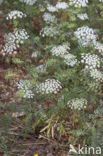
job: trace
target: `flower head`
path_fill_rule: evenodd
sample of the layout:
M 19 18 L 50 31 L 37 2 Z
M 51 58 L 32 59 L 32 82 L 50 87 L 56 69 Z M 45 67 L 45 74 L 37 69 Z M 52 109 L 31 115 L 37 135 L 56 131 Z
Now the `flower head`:
M 58 27 L 51 26 L 47 26 L 43 28 L 40 33 L 41 36 L 43 37 L 47 36 L 45 37 L 54 37 L 54 36 L 59 34 L 60 33 L 58 29 L 56 28 Z
M 2 48 L 2 51 L 1 51 L 4 56 L 7 54 L 11 55 L 12 54 L 16 54 L 17 52 L 17 48 L 19 48 L 21 43 L 22 44 L 25 42 L 23 41 L 29 38 L 29 36 L 25 30 L 26 29 L 17 29 L 15 32 L 11 33 L 5 34 L 5 44 Z
M 55 16 L 50 14 L 51 13 L 44 13 L 43 18 L 45 22 L 49 23 L 53 23 L 57 22 L 57 20 Z
M 28 98 L 29 99 L 34 97 L 34 94 L 31 89 L 32 89 L 32 86 L 29 80 L 20 80 L 18 84 L 17 82 L 17 85 L 18 89 L 22 90 L 24 94 L 24 98 Z
M 15 11 L 11 11 L 7 16 L 6 19 L 8 20 L 20 18 L 27 17 L 25 16 L 27 15 L 22 12 L 17 10 L 13 10 Z
M 88 19 L 88 17 L 87 13 L 83 13 L 85 14 L 77 14 L 77 16 L 79 19 L 84 20 Z
M 78 43 L 82 46 L 87 47 L 91 45 L 95 45 L 96 43 L 97 37 L 98 37 L 95 33 L 95 31 L 91 28 L 90 28 L 87 26 L 83 26 L 79 28 L 74 32 L 74 34 L 77 38 L 78 39 Z
M 81 63 L 84 63 L 85 64 L 85 68 L 90 68 L 91 69 L 96 68 L 100 68 L 100 65 L 101 61 L 99 57 L 97 56 L 99 55 L 93 54 L 87 53 L 89 54 L 82 54 L 81 57 Z
M 23 2 L 29 5 L 31 5 L 35 4 L 37 0 L 20 0 L 18 1 Z
M 62 89 L 61 83 L 57 80 L 53 79 L 46 79 L 48 80 L 44 80 L 46 81 L 38 85 L 36 85 L 37 90 L 36 88 L 37 92 L 38 93 L 44 94 L 48 94 L 52 93 L 57 94 L 60 90 L 61 89 Z
M 65 2 L 59 2 L 56 4 L 56 8 L 59 9 L 64 9 L 68 8 L 68 4 Z
M 69 100 L 67 104 L 70 108 L 75 110 L 79 110 L 79 111 L 83 109 L 86 109 L 87 105 L 87 100 L 84 98 L 79 98 L 81 99 L 77 98 L 74 98 L 76 99 Z
M 50 12 L 57 12 L 58 10 L 55 6 L 48 4 L 47 6 L 47 10 Z
M 88 3 L 88 0 L 69 0 L 71 5 L 72 3 L 76 8 L 80 7 L 78 8 L 85 7 L 86 7 Z

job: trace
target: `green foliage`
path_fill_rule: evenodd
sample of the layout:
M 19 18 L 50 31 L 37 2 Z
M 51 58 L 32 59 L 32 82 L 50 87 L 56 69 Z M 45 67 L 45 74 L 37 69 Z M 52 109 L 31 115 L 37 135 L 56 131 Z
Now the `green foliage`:
M 4 32 L 8 34 L 9 33 L 15 32 L 19 29 L 25 29 L 28 35 L 29 33 L 29 38 L 22 42 L 20 44 L 17 48 L 17 54 L 9 54 L 1 56 L 1 59 L 5 59 L 3 61 L 9 65 L 11 64 L 19 70 L 22 70 L 24 73 L 24 77 L 20 76 L 23 81 L 28 80 L 29 83 L 22 87 L 22 85 L 16 88 L 19 81 L 15 83 L 16 93 L 15 98 L 20 100 L 19 104 L 15 102 L 7 104 L 8 109 L 7 109 L 6 113 L 1 115 L 0 122 L 1 127 L 6 131 L 10 128 L 12 124 L 16 124 L 20 125 L 20 130 L 19 135 L 25 137 L 29 134 L 39 133 L 41 129 L 48 125 L 48 131 L 49 136 L 55 136 L 51 134 L 55 124 L 57 124 L 59 134 L 60 138 L 66 133 L 67 136 L 72 135 L 73 139 L 72 141 L 68 139 L 67 144 L 72 142 L 75 144 L 79 143 L 86 144 L 90 144 L 94 146 L 100 145 L 102 141 L 98 139 L 99 137 L 98 132 L 101 136 L 103 126 L 101 123 L 97 123 L 99 120 L 94 113 L 97 108 L 103 109 L 100 105 L 100 99 L 102 94 L 103 97 L 103 81 L 95 80 L 91 75 L 90 71 L 92 70 L 91 67 L 84 65 L 89 62 L 82 62 L 81 54 L 97 55 L 101 62 L 101 66 L 95 68 L 102 73 L 103 63 L 103 3 L 96 0 L 91 0 L 88 5 L 88 7 L 74 7 L 74 5 L 70 5 L 68 1 L 66 1 L 69 7 L 65 9 L 59 9 L 57 11 L 50 13 L 47 8 L 47 2 L 39 0 L 33 5 L 29 5 L 18 0 L 17 1 L 11 0 L 4 0 L 0 7 L 4 11 L 3 14 L 5 15 L 0 23 L 1 27 L 5 27 L 2 30 L 4 38 Z M 74 35 L 77 30 L 83 26 L 87 26 L 93 29 L 94 34 L 89 41 L 90 44 L 93 37 L 97 35 L 96 43 L 100 43 L 97 49 L 93 44 L 87 46 L 83 46 L 79 41 L 78 36 Z M 68 101 L 74 100 L 72 99 L 86 99 L 88 104 L 86 109 L 77 110 L 73 109 L 68 105 Z M 27 15 L 25 18 L 19 18 L 7 20 L 6 19 L 7 14 L 13 10 L 17 10 L 21 11 Z M 48 85 L 42 89 L 41 89 L 48 79 L 50 80 L 52 79 L 60 81 L 61 88 L 59 88 L 54 83 L 51 88 L 51 84 Z M 44 17 L 45 13 L 49 13 L 56 18 L 57 22 L 51 22 L 49 17 L 46 21 Z M 6 79 L 10 81 L 14 78 L 15 80 L 16 74 L 10 71 L 6 75 Z M 1 142 L 0 149 L 7 150 L 6 143 L 3 148 L 1 144 L 5 143 L 7 138 L 1 135 Z M 78 16 L 78 14 L 83 14 L 87 12 L 88 18 L 82 21 Z M 20 114 L 16 117 L 12 117 L 12 113 L 18 113 Z M 65 128 L 64 121 L 68 122 L 69 126 Z M 48 3 L 55 5 L 54 1 L 50 0 Z M 86 34 L 82 40 L 83 41 L 87 36 L 89 39 L 89 34 Z M 71 65 L 71 62 L 75 61 L 77 58 L 77 62 L 73 65 Z M 102 46 L 102 52 L 99 51 L 100 45 Z M 21 117 L 20 115 L 21 111 L 25 113 Z M 29 97 L 29 94 L 33 94 L 33 98 Z M 37 93 L 37 87 L 38 85 L 40 90 Z M 75 57 L 68 56 L 67 54 L 70 54 Z M 65 44 L 69 49 L 64 48 Z M 93 119 L 90 118 L 90 115 L 93 115 Z M 83 34 L 80 34 L 79 37 L 80 39 Z M 56 91 L 54 92 L 53 88 L 56 88 Z M 61 50 L 59 46 L 63 46 Z M 70 57 L 70 61 L 66 59 Z M 54 47 L 56 50 L 52 51 Z M 58 116 L 55 117 L 54 113 Z M 6 42 L 4 39 L 4 44 Z M 62 2 L 61 0 L 58 2 Z M 97 73 L 97 77 L 99 74 Z M 94 77 L 96 76 L 94 73 Z M 1 87 L 0 91 L 2 91 Z

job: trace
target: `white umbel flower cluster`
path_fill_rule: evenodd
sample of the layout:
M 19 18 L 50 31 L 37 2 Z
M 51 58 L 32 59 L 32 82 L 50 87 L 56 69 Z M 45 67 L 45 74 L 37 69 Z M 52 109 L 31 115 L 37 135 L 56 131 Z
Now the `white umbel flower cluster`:
M 81 54 L 81 63 L 84 63 L 85 64 L 85 68 L 87 68 L 94 69 L 92 68 L 96 69 L 94 68 L 100 68 L 100 65 L 101 61 L 99 57 L 97 56 L 99 55 L 93 54 L 87 53 L 89 54 Z
M 96 51 L 97 49 L 103 56 L 102 51 L 103 53 L 103 44 L 98 42 L 96 42 L 95 47 Z
M 77 14 L 77 17 L 82 20 L 87 20 L 88 18 L 88 17 L 87 13 L 83 13 L 85 14 Z
M 56 17 L 55 16 L 50 14 L 51 13 L 44 13 L 43 18 L 45 22 L 50 23 L 56 23 L 57 21 Z
M 74 32 L 74 34 L 77 38 L 78 39 L 78 43 L 82 46 L 87 47 L 91 45 L 95 45 L 96 44 L 97 36 L 95 33 L 95 31 L 91 28 L 87 27 L 89 26 L 84 26 L 79 28 L 78 27 L 77 31 Z
M 98 69 L 93 69 L 91 70 L 90 71 L 90 75 L 96 82 L 100 81 L 98 82 L 103 82 L 103 73 L 102 72 L 97 70 Z
M 17 85 L 18 89 L 22 90 L 24 95 L 24 96 L 22 97 L 27 98 L 29 99 L 34 97 L 34 95 L 31 89 L 32 87 L 32 86 L 29 80 L 20 80 L 18 84 L 17 82 Z
M 61 57 L 68 53 L 68 52 L 70 49 L 70 47 L 69 46 L 65 44 L 66 45 L 61 45 L 53 47 L 51 50 L 52 55 L 55 56 L 60 56 Z
M 16 44 L 23 44 L 24 40 L 26 40 L 30 37 L 29 36 L 25 29 L 19 29 L 14 32 L 14 33 L 16 40 Z
M 70 47 L 69 46 L 65 44 L 66 45 L 61 45 L 53 47 L 51 50 L 52 55 L 54 56 L 58 56 L 64 59 L 64 62 L 68 65 L 72 66 L 72 67 L 76 64 L 77 60 L 75 56 L 69 53 Z
M 68 4 L 65 2 L 59 2 L 56 4 L 56 8 L 59 9 L 64 9 L 68 8 Z
M 82 98 L 78 99 L 80 98 L 77 98 L 73 99 L 69 101 L 68 102 L 67 104 L 70 108 L 75 110 L 79 110 L 79 111 L 83 109 L 86 109 L 88 101 L 87 103 L 87 100 L 84 98 Z
M 58 12 L 59 9 L 62 9 L 63 10 L 68 8 L 68 4 L 65 2 L 56 2 L 58 3 L 54 6 L 49 4 L 47 4 L 47 10 L 50 12 Z
M 55 6 L 48 4 L 47 5 L 47 10 L 50 12 L 57 12 L 58 10 Z
M 76 55 L 75 57 L 73 54 L 67 53 L 69 54 L 64 55 L 64 62 L 68 65 L 72 67 L 77 63 Z
M 78 7 L 80 8 L 83 7 L 87 7 L 88 1 L 89 0 L 69 0 L 70 2 L 71 5 L 72 3 L 75 7 L 79 8 Z
M 29 5 L 34 5 L 35 4 L 37 0 L 20 0 L 18 1 L 23 2 Z
M 56 28 L 58 27 L 49 26 L 47 26 L 41 29 L 43 30 L 40 31 L 40 35 L 43 37 L 46 37 L 44 36 L 49 37 L 53 37 L 59 34 L 61 32 Z
M 29 38 L 29 36 L 25 30 L 26 29 L 17 29 L 15 32 L 6 34 L 5 37 L 5 44 L 2 49 L 2 51 L 1 51 L 4 56 L 7 54 L 11 55 L 12 54 L 16 54 L 17 52 L 17 48 L 19 48 L 21 43 L 22 44 L 25 42 L 23 41 Z
M 22 12 L 17 10 L 13 10 L 15 11 L 11 11 L 7 16 L 6 19 L 9 20 L 14 19 L 14 20 L 18 18 L 20 18 L 27 17 L 25 16 L 27 15 Z
M 48 94 L 52 93 L 57 94 L 62 88 L 60 81 L 53 79 L 46 79 L 48 80 L 44 80 L 46 81 L 38 85 L 36 85 L 37 94 L 38 93 L 44 94 Z
M 89 89 L 88 87 L 88 89 L 94 92 L 96 91 L 97 93 L 99 91 L 101 87 L 100 87 L 101 85 L 99 84 L 101 83 L 97 81 L 93 81 L 89 83 L 88 84 Z

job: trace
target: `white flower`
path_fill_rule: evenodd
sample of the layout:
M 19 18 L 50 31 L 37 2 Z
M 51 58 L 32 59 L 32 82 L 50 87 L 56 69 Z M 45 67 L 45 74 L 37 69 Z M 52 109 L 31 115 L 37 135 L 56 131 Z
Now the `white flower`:
M 103 73 L 102 72 L 97 70 L 98 69 L 93 69 L 91 70 L 90 71 L 90 76 L 95 80 L 98 82 L 98 81 L 103 82 Z
M 9 42 L 8 43 L 4 43 L 6 44 L 4 45 L 2 50 L 1 51 L 4 57 L 6 54 L 12 55 L 10 54 L 16 54 L 17 53 L 17 49 L 15 43 Z
M 31 57 L 34 58 L 32 57 L 36 57 L 40 54 L 38 53 L 40 52 L 36 51 L 32 53 Z
M 82 46 L 87 47 L 91 45 L 95 45 L 96 43 L 97 37 L 98 37 L 95 33 L 95 31 L 91 28 L 88 27 L 88 26 L 85 26 L 78 28 L 77 31 L 74 32 L 74 34 L 77 38 L 78 39 L 78 43 Z
M 79 19 L 84 20 L 88 19 L 88 17 L 87 13 L 83 13 L 85 14 L 77 14 L 77 16 Z
M 70 49 L 70 47 L 69 46 L 65 44 L 66 45 L 61 45 L 53 47 L 51 50 L 52 55 L 54 56 L 58 56 L 62 57 L 66 54 L 67 54 Z
M 53 23 L 57 22 L 57 20 L 55 16 L 50 14 L 51 13 L 44 13 L 43 18 L 45 22 L 49 23 Z
M 75 8 L 76 7 L 82 8 L 80 7 L 86 7 L 88 3 L 88 0 L 69 0 L 70 2 L 70 4 L 74 4 Z
M 103 56 L 102 51 L 103 53 L 103 44 L 98 42 L 96 42 L 95 47 L 96 51 L 97 49 Z
M 48 94 L 52 93 L 57 94 L 62 88 L 61 84 L 58 80 L 52 79 L 46 79 L 48 80 L 44 80 L 46 81 L 38 85 L 36 85 L 37 94 L 38 93 L 44 94 Z
M 18 84 L 17 82 L 17 85 L 18 89 L 22 90 L 24 94 L 24 98 L 29 98 L 29 99 L 34 97 L 34 94 L 31 89 L 32 89 L 32 86 L 29 80 L 20 80 Z
M 48 4 L 47 5 L 47 10 L 50 12 L 58 12 L 59 9 L 63 9 L 61 10 L 68 8 L 68 4 L 65 2 L 57 2 L 56 6 L 55 6 Z
M 41 32 L 40 30 L 40 35 L 43 37 L 47 36 L 48 37 L 54 37 L 54 36 L 59 34 L 61 32 L 56 28 L 58 27 L 49 26 L 45 26 L 47 27 L 42 28 Z
M 14 33 L 16 40 L 17 45 L 18 43 L 21 44 L 23 43 L 23 41 L 28 39 L 29 37 L 29 36 L 25 30 L 26 29 L 17 29 Z
M 103 2 L 103 0 L 100 0 L 98 1 Z
M 70 108 L 75 110 L 79 110 L 79 111 L 83 109 L 86 109 L 88 101 L 87 103 L 87 100 L 84 98 L 79 98 L 81 99 L 78 98 L 74 98 L 76 99 L 69 100 L 67 104 Z
M 75 57 L 73 54 L 67 53 L 69 54 L 64 55 L 64 62 L 68 65 L 72 67 L 77 63 L 76 55 Z
M 57 12 L 58 10 L 56 7 L 49 4 L 47 4 L 47 10 L 50 12 Z
M 35 4 L 37 0 L 20 0 L 18 1 L 23 2 L 29 5 L 31 5 Z
M 66 43 L 65 45 L 61 45 L 53 47 L 51 50 L 52 55 L 54 56 L 58 56 L 64 59 L 64 62 L 68 65 L 72 66 L 73 67 L 76 63 L 77 61 L 76 56 L 73 55 L 69 53 L 70 49 L 70 48 Z
M 97 56 L 99 55 L 93 54 L 87 53 L 89 54 L 81 54 L 81 63 L 84 63 L 85 64 L 85 68 L 90 68 L 91 69 L 96 68 L 100 68 L 100 65 L 101 61 L 99 57 Z
M 59 2 L 56 4 L 56 8 L 59 9 L 64 9 L 68 8 L 68 4 L 65 2 Z
M 6 19 L 9 20 L 13 19 L 27 17 L 25 16 L 27 15 L 22 12 L 17 10 L 13 10 L 15 11 L 11 11 L 7 16 Z
M 22 45 L 24 41 L 25 40 L 29 38 L 29 37 L 26 31 L 24 30 L 26 29 L 17 29 L 15 32 L 6 34 L 4 37 L 5 37 L 5 44 L 2 48 L 2 51 L 1 51 L 3 55 L 10 54 L 11 55 L 12 54 L 16 54 L 17 52 L 17 48 L 19 48 L 21 43 Z
M 89 88 L 87 89 L 94 91 L 92 92 L 96 91 L 96 92 L 100 90 L 100 85 L 101 87 L 100 82 L 96 81 L 95 82 L 93 81 L 89 83 L 88 82 L 88 86 Z

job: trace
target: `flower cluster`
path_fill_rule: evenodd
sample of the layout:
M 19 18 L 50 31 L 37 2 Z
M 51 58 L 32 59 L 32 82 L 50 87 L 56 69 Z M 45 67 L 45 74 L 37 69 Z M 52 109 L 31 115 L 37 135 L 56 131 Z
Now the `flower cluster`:
M 86 109 L 88 101 L 87 103 L 87 100 L 84 98 L 79 98 L 81 99 L 78 98 L 74 98 L 76 99 L 69 100 L 67 104 L 70 108 L 75 110 L 79 110 L 79 111 L 83 109 Z
M 68 65 L 72 66 L 72 67 L 76 64 L 77 60 L 75 56 L 74 55 L 69 53 L 68 50 L 69 52 L 70 48 L 66 43 L 65 45 L 61 45 L 53 47 L 51 50 L 52 55 L 54 56 L 58 56 L 64 59 L 64 62 Z
M 58 10 L 55 6 L 48 4 L 47 5 L 47 10 L 50 12 L 57 12 Z
M 95 33 L 95 31 L 91 28 L 87 27 L 89 26 L 84 26 L 79 28 L 78 27 L 77 31 L 74 32 L 74 34 L 77 38 L 78 39 L 78 43 L 82 46 L 86 47 L 91 45 L 95 45 L 96 44 L 97 36 Z
M 97 70 L 98 69 L 93 69 L 91 70 L 90 71 L 90 75 L 96 82 L 101 81 L 99 82 L 103 82 L 103 73 L 102 72 Z
M 64 62 L 68 65 L 72 67 L 77 63 L 77 61 L 76 56 L 75 56 L 72 54 L 69 53 L 65 55 L 64 58 Z
M 103 0 L 100 0 L 98 1 L 103 2 Z
M 59 89 L 63 89 L 62 88 L 60 81 L 53 79 L 46 79 L 48 80 L 44 80 L 46 81 L 38 85 L 36 85 L 37 94 L 38 93 L 44 94 L 48 94 L 52 93 L 56 94 L 61 90 Z
M 70 4 L 74 4 L 74 6 L 78 8 L 79 6 L 79 8 L 84 7 L 86 7 L 88 3 L 88 0 L 69 0 L 70 2 Z
M 27 15 L 22 12 L 17 10 L 13 10 L 15 11 L 11 11 L 7 16 L 6 19 L 8 20 L 11 19 L 9 20 L 14 19 L 20 18 L 27 17 L 25 16 Z
M 65 2 L 59 2 L 56 4 L 56 8 L 59 9 L 64 9 L 68 8 L 68 4 Z
M 103 44 L 102 43 L 96 42 L 95 47 L 96 51 L 97 49 L 102 55 L 103 49 Z
M 29 5 L 31 5 L 35 4 L 37 0 L 20 0 L 18 1 L 23 2 Z
M 83 13 L 85 14 L 77 14 L 77 16 L 79 19 L 84 20 L 88 19 L 88 17 L 87 13 Z
M 48 4 L 47 5 L 47 10 L 50 12 L 58 12 L 59 9 L 65 10 L 64 9 L 68 8 L 68 4 L 65 2 L 57 2 L 56 6 L 55 6 Z
M 32 86 L 29 80 L 20 80 L 19 83 L 17 83 L 18 90 L 19 89 L 23 91 L 23 97 L 25 98 L 29 98 L 29 99 L 34 97 L 34 94 L 31 89 L 32 89 Z
M 97 56 L 99 55 L 93 54 L 89 54 L 91 53 L 85 54 L 82 53 L 81 56 L 81 63 L 84 63 L 85 64 L 85 68 L 90 68 L 91 69 L 96 68 L 100 68 L 100 63 L 101 61 L 99 57 Z
M 94 92 L 95 90 L 96 92 L 100 90 L 101 86 L 100 88 L 100 82 L 95 81 L 91 81 L 93 82 L 88 83 L 88 87 L 90 87 L 88 89 Z
M 102 117 L 103 115 L 103 107 L 99 106 L 94 110 L 94 116 L 97 117 Z
M 55 16 L 50 14 L 51 13 L 44 13 L 43 18 L 45 22 L 50 23 L 56 23 L 57 21 L 56 17 Z
M 68 52 L 70 49 L 70 47 L 69 46 L 65 44 L 66 45 L 61 45 L 53 47 L 51 50 L 52 55 L 55 56 L 60 56 L 61 57 L 68 53 Z
M 16 54 L 17 52 L 17 48 L 19 48 L 21 43 L 22 45 L 24 41 L 25 40 L 29 38 L 29 37 L 26 31 L 24 30 L 26 29 L 17 29 L 15 32 L 6 34 L 5 37 L 5 44 L 2 49 L 2 53 L 5 57 L 6 54 Z
M 49 37 L 54 37 L 54 36 L 59 34 L 61 32 L 56 28 L 58 27 L 49 26 L 47 26 L 41 29 L 43 30 L 40 31 L 40 35 L 43 37 L 46 37 L 44 36 Z
M 26 29 L 19 29 L 14 32 L 14 33 L 16 40 L 16 44 L 23 44 L 24 40 L 26 40 L 30 37 L 29 36 L 25 30 Z

